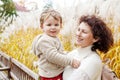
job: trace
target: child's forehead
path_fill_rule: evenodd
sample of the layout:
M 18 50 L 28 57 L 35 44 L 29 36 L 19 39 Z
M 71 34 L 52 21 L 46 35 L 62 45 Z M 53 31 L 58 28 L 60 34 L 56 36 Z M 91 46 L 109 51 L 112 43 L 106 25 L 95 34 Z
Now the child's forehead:
M 54 10 L 49 10 L 47 11 L 43 11 L 45 12 L 41 13 L 40 22 L 42 23 L 48 19 L 50 17 L 51 17 L 56 20 L 62 22 L 62 18 L 59 12 L 58 12 Z
M 51 14 L 47 14 L 44 16 L 44 20 L 51 19 L 49 18 L 56 20 L 60 21 L 58 20 L 60 20 L 60 16 L 54 15 L 50 13 Z
M 56 16 L 49 15 L 50 16 L 46 16 L 46 18 L 43 19 L 45 20 L 51 20 L 60 21 L 60 17 Z
M 61 17 L 60 13 L 58 11 L 52 10 L 46 10 L 42 12 L 41 15 L 41 16 L 45 16 L 43 17 L 51 15 L 55 17 Z
M 59 17 L 61 17 L 59 13 L 51 11 L 52 12 L 47 12 L 43 15 L 48 16 Z

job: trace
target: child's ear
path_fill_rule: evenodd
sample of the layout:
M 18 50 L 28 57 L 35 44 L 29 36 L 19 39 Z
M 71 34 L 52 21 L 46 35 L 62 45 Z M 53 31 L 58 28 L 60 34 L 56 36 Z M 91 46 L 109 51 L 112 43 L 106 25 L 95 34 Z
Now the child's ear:
M 43 27 L 44 26 L 40 25 L 40 28 L 43 29 Z
M 62 23 L 60 23 L 60 27 L 62 28 Z

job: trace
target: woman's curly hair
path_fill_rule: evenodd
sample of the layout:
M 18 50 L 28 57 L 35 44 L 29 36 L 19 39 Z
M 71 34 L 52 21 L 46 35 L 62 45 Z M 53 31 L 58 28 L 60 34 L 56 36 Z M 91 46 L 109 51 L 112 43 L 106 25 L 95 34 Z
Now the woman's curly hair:
M 92 50 L 95 51 L 97 50 L 95 49 L 97 49 L 102 52 L 107 52 L 109 49 L 113 44 L 113 36 L 111 31 L 107 26 L 103 20 L 93 15 L 89 16 L 91 15 L 86 15 L 88 16 L 82 16 L 79 20 L 79 24 L 82 22 L 84 22 L 88 24 L 91 28 L 92 33 L 94 38 L 97 39 L 98 39 L 98 41 L 94 43 L 93 42 Z

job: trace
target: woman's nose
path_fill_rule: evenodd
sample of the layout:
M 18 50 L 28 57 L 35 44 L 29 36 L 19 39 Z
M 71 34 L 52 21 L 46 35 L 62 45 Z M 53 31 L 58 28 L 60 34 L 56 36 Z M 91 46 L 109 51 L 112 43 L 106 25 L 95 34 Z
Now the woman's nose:
M 78 36 L 82 35 L 81 34 L 81 31 L 77 31 L 76 34 Z

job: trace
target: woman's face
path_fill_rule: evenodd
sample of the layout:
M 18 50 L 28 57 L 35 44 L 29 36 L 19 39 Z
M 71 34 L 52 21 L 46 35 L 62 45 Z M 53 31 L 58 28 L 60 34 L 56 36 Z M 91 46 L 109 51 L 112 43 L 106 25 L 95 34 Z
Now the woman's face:
M 91 45 L 98 40 L 94 39 L 91 29 L 89 25 L 83 22 L 78 26 L 76 33 L 76 39 L 77 37 L 76 41 L 77 45 L 81 46 L 82 47 L 86 47 Z

